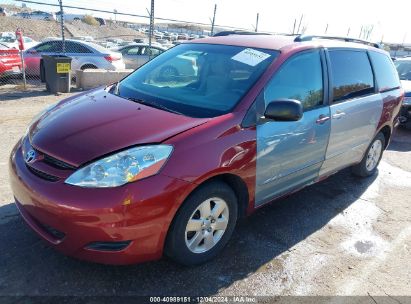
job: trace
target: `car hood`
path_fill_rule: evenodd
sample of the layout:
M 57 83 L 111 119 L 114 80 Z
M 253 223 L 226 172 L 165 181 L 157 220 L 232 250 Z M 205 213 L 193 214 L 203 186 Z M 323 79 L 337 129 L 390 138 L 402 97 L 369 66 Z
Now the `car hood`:
M 209 119 L 193 118 L 164 111 L 140 104 L 108 93 L 103 89 L 99 89 L 92 92 L 83 94 L 63 101 L 40 117 L 30 128 L 29 134 L 31 143 L 33 147 L 53 157 L 73 165 L 78 166 L 112 152 L 135 145 L 161 142 L 173 136 L 204 123 Z
M 406 93 L 407 93 L 411 92 L 411 81 L 409 80 L 401 80 L 401 83 L 403 88 Z

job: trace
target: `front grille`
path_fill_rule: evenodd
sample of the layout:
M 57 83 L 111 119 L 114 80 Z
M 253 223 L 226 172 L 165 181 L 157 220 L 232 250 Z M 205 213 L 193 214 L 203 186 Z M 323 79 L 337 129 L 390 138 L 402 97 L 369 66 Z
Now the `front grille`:
M 27 167 L 32 173 L 41 178 L 52 182 L 55 182 L 59 180 L 59 178 L 55 176 L 51 175 L 36 169 L 32 167 L 27 164 L 26 165 Z
M 77 168 L 63 161 L 59 160 L 36 149 L 33 148 L 35 147 L 32 147 L 37 153 L 38 154 L 43 156 L 43 161 L 49 165 L 55 168 L 65 170 L 73 170 Z
M 44 155 L 44 162 L 56 168 L 66 170 L 73 170 L 77 168 L 69 164 L 55 158 L 46 154 L 42 154 Z

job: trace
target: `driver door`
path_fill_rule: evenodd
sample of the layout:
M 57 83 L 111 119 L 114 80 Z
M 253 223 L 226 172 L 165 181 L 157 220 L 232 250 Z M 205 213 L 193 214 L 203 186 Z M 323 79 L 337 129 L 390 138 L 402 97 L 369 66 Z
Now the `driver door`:
M 293 56 L 284 63 L 265 87 L 257 102 L 257 113 L 260 118 L 257 123 L 257 158 L 256 181 L 256 206 L 261 205 L 312 182 L 318 177 L 319 171 L 324 160 L 330 132 L 330 108 L 325 100 L 326 73 L 322 51 L 315 50 L 302 52 Z M 263 117 L 265 108 L 270 102 L 284 98 L 298 100 L 302 103 L 304 110 L 303 116 L 299 121 L 285 122 L 269 120 Z

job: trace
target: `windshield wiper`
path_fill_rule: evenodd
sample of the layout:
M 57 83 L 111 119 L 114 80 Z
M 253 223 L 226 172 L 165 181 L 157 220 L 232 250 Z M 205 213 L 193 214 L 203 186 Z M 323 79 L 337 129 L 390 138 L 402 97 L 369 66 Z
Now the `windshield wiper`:
M 135 102 L 152 107 L 159 109 L 176 114 L 182 115 L 182 113 L 168 108 L 161 104 L 153 102 L 148 102 L 144 100 L 139 98 L 129 97 L 123 97 L 125 98 L 134 102 Z

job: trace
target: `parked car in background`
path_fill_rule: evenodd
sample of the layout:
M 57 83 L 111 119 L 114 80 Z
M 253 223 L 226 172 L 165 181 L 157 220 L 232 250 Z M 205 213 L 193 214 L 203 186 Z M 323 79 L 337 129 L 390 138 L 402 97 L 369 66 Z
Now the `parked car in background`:
M 26 18 L 28 19 L 45 20 L 50 21 L 54 20 L 55 22 L 56 18 L 55 13 L 51 13 L 42 11 L 34 11 L 30 13 L 29 13 Z
M 111 70 L 124 69 L 125 65 L 121 53 L 111 51 L 96 44 L 89 42 L 67 39 L 65 43 L 66 50 L 64 54 L 72 58 L 72 62 L 71 66 L 73 71 L 80 69 L 102 69 Z M 24 57 L 27 69 L 27 74 L 38 76 L 40 75 L 40 60 L 42 55 L 56 55 L 62 53 L 62 41 L 60 40 L 52 40 L 41 43 L 34 47 L 29 49 L 24 52 Z
M 405 126 L 406 128 L 411 129 L 411 57 L 406 57 L 404 58 L 397 58 L 394 62 L 400 78 L 401 80 L 402 86 L 405 92 L 405 95 L 400 115 L 400 121 L 401 125 Z
M 19 45 L 19 44 L 14 33 L 10 34 L 12 35 L 5 35 L 0 36 L 0 42 L 3 44 L 7 45 L 8 47 L 18 49 Z M 38 44 L 38 42 L 29 37 L 25 36 L 23 36 L 23 40 L 25 49 L 28 49 Z
M 91 36 L 76 36 L 71 38 L 72 40 L 76 40 L 88 42 L 94 42 L 94 38 Z
M 0 80 L 5 77 L 7 77 L 17 75 L 21 75 L 22 71 L 22 64 L 20 55 L 18 50 L 14 48 L 10 48 L 9 46 L 2 43 L 0 43 Z
M 229 35 L 224 37 L 213 37 L 182 44 L 163 53 L 117 83 L 70 97 L 39 114 L 13 149 L 9 161 L 10 182 L 17 208 L 28 225 L 51 246 L 64 253 L 81 259 L 108 264 L 127 264 L 159 259 L 165 255 L 184 265 L 197 265 L 215 258 L 229 242 L 239 218 L 249 215 L 264 205 L 322 180 L 349 166 L 357 177 L 367 178 L 375 174 L 384 151 L 388 146 L 401 106 L 403 94 L 398 75 L 387 52 L 367 44 L 300 36 L 294 37 Z M 164 72 L 180 57 L 195 58 L 200 72 L 186 77 Z M 328 212 L 329 206 L 324 205 L 324 210 L 318 207 L 317 213 Z M 21 238 L 19 245 L 24 249 L 26 240 Z M 297 224 L 295 233 L 304 226 Z
M 8 11 L 6 11 L 8 10 L 2 7 L 0 7 L 0 16 L 9 16 L 10 15 Z
M 107 24 L 106 20 L 100 17 L 94 17 L 97 22 L 99 22 L 100 26 L 103 26 Z
M 84 18 L 84 14 L 74 14 L 65 12 L 64 15 L 64 21 L 70 21 L 68 22 L 76 21 L 80 21 Z M 59 11 L 55 13 L 56 19 L 56 20 L 60 22 L 61 20 L 61 12 Z
M 118 51 L 122 54 L 126 69 L 136 69 L 138 68 L 153 58 L 164 52 L 167 49 L 160 46 L 151 46 L 151 47 L 147 44 L 132 44 L 119 48 Z
M 188 40 L 189 36 L 189 35 L 184 33 L 180 33 L 179 35 L 178 33 L 177 40 Z
M 30 19 L 30 13 L 28 12 L 21 12 L 13 14 L 13 17 L 18 18 L 26 19 Z

